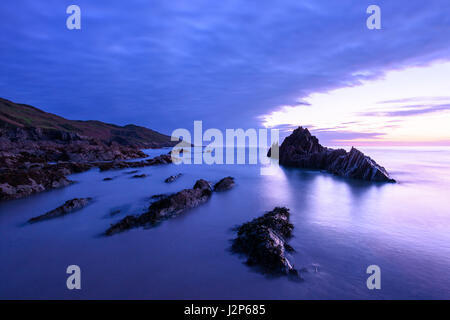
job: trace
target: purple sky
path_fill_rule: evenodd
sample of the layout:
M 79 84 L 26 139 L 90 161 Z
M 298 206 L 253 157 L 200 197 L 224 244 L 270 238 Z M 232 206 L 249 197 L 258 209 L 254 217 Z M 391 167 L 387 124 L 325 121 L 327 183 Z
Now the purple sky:
M 316 103 L 315 96 L 339 89 L 351 88 L 372 81 L 380 81 L 390 72 L 418 67 L 427 67 L 450 60 L 450 0 L 391 0 L 387 1 L 283 0 L 278 1 L 246 0 L 213 1 L 209 0 L 170 1 L 56 0 L 16 0 L 0 2 L 0 96 L 17 102 L 26 103 L 72 119 L 95 119 L 118 124 L 133 123 L 146 126 L 169 134 L 176 128 L 192 128 L 193 120 L 203 120 L 205 128 L 257 128 L 264 125 L 264 117 L 286 106 L 298 108 L 317 108 L 313 117 L 300 115 L 295 121 L 273 123 L 277 125 L 308 125 L 316 127 L 318 136 L 330 143 L 345 139 L 355 140 L 386 136 L 394 118 L 416 117 L 427 112 L 448 114 L 448 100 L 430 106 L 436 92 L 408 92 L 395 98 L 404 100 L 427 96 L 426 104 L 406 101 L 390 109 L 380 110 L 363 105 L 352 113 L 366 114 L 367 125 L 342 126 L 343 120 L 335 123 L 317 123 L 321 113 L 325 118 L 328 111 Z M 71 4 L 80 5 L 82 13 L 82 30 L 67 30 L 66 25 L 66 8 Z M 382 30 L 366 29 L 367 7 L 371 4 L 380 5 L 382 12 Z M 427 142 L 450 139 L 444 132 L 431 131 Z M 370 101 L 382 101 L 387 94 L 372 92 Z M 381 132 L 374 126 L 367 126 L 381 118 L 385 126 Z M 405 139 L 402 131 L 391 139 L 412 141 L 417 138 Z M 445 80 L 445 74 L 438 74 L 439 81 Z

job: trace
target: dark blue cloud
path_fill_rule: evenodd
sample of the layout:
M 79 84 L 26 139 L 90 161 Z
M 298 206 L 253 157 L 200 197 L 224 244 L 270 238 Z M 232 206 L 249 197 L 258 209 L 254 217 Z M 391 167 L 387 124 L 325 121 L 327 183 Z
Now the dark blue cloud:
M 366 9 L 373 1 L 228 0 L 222 1 L 201 0 L 177 1 L 50 0 L 17 0 L 0 2 L 0 96 L 16 101 L 30 104 L 70 118 L 81 119 L 97 119 L 120 124 L 133 123 L 144 125 L 169 133 L 175 128 L 192 126 L 193 120 L 204 120 L 204 127 L 252 127 L 260 125 L 260 115 L 274 110 L 277 106 L 290 104 L 313 92 L 321 92 L 337 87 L 358 85 L 362 79 L 381 77 L 385 71 L 412 66 L 424 65 L 436 60 L 450 58 L 450 1 L 446 0 L 417 0 L 377 1 L 382 10 L 382 30 L 371 31 L 366 28 Z M 65 28 L 66 9 L 69 4 L 78 4 L 82 11 L 82 31 L 70 31 Z

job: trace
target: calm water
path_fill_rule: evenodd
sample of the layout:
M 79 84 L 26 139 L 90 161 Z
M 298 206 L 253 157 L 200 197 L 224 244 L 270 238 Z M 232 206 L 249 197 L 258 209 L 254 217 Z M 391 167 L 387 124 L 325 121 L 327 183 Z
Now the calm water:
M 96 169 L 72 176 L 78 183 L 66 188 L 39 194 L 28 198 L 0 204 L 0 298 L 56 298 L 67 299 L 90 298 L 207 299 L 384 299 L 450 298 L 450 149 L 434 148 L 395 148 L 389 149 L 361 148 L 365 152 L 387 168 L 399 184 L 375 184 L 341 179 L 324 173 L 294 169 L 274 168 L 274 175 L 260 175 L 260 167 L 253 165 L 186 165 L 180 166 L 172 165 L 142 168 L 138 172 L 150 174 L 146 179 L 132 179 L 125 173 L 131 169 L 101 173 Z M 229 252 L 230 240 L 233 236 L 232 227 L 261 215 L 275 206 L 288 206 L 291 210 L 291 220 L 295 226 L 294 237 L 289 243 L 297 250 L 292 257 L 297 268 L 307 268 L 309 272 L 303 274 L 305 281 L 300 283 L 281 278 L 270 278 L 255 272 L 243 264 L 243 259 Z M 213 182 L 229 175 L 234 176 L 238 185 L 230 191 L 214 195 L 208 203 L 151 229 L 140 228 L 110 237 L 100 236 L 110 224 L 129 214 L 141 213 L 148 205 L 150 195 L 173 192 L 192 186 L 197 179 L 204 178 Z M 53 209 L 72 197 L 89 197 L 95 198 L 94 203 L 72 215 L 31 225 L 26 224 L 27 219 Z M 66 290 L 66 267 L 72 264 L 80 265 L 82 273 L 82 290 Z M 381 267 L 381 290 L 367 290 L 366 285 L 366 267 L 373 264 Z M 173 184 L 163 183 L 164 178 L 179 172 L 185 174 Z M 121 208 L 121 213 L 111 216 L 109 212 Z M 113 181 L 103 182 L 102 178 L 116 176 Z M 151 150 L 151 156 L 168 151 Z

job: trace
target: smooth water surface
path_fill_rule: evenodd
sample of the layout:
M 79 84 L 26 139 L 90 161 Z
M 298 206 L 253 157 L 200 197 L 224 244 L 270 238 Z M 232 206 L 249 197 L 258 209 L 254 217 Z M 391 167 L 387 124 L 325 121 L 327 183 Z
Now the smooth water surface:
M 0 204 L 0 298 L 39 298 L 75 299 L 80 298 L 206 299 L 411 299 L 450 299 L 450 148 L 361 148 L 364 152 L 384 166 L 399 183 L 395 184 L 382 184 L 342 179 L 325 173 L 297 169 L 273 168 L 273 175 L 262 175 L 258 165 L 164 165 L 137 169 L 150 176 L 143 179 L 132 179 L 128 169 L 101 173 L 96 169 L 70 177 L 78 182 L 68 187 Z M 291 209 L 291 219 L 296 228 L 290 243 L 296 250 L 292 257 L 297 269 L 306 268 L 303 282 L 290 281 L 285 277 L 267 277 L 246 266 L 243 258 L 229 252 L 234 226 L 261 215 L 276 206 L 285 206 Z M 108 238 L 102 235 L 109 225 L 129 214 L 140 214 L 147 208 L 152 195 L 175 192 L 192 186 L 199 177 L 213 182 L 230 175 L 236 178 L 236 188 L 222 193 L 214 193 L 208 203 L 150 229 L 138 228 Z M 29 218 L 42 214 L 75 197 L 94 197 L 94 202 L 82 210 L 67 216 L 30 225 L 26 223 Z M 66 289 L 66 267 L 73 264 L 81 266 L 82 290 Z M 366 286 L 366 267 L 374 264 L 381 267 L 381 290 L 368 290 Z M 164 179 L 179 172 L 184 173 L 180 179 L 170 184 L 163 183 Z M 149 155 L 158 155 L 169 150 L 149 150 Z M 101 181 L 106 177 L 116 177 L 111 181 Z M 120 213 L 110 215 L 118 209 Z

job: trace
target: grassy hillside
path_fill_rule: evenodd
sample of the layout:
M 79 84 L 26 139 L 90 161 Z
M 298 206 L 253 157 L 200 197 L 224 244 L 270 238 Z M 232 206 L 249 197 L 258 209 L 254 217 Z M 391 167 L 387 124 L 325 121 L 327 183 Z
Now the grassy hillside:
M 116 142 L 122 145 L 130 145 L 142 147 L 156 147 L 173 146 L 176 142 L 169 141 L 171 137 L 147 128 L 134 125 L 119 126 L 92 120 L 88 121 L 69 120 L 50 113 L 45 112 L 32 106 L 21 104 L 17 104 L 7 100 L 0 98 L 0 128 L 28 127 L 43 128 L 77 133 L 83 136 L 87 136 L 99 139 L 105 142 Z

